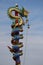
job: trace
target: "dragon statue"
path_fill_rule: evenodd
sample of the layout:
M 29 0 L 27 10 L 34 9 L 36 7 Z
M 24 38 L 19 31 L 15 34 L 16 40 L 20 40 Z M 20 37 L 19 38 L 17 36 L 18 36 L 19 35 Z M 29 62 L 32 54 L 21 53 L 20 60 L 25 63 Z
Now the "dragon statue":
M 30 13 L 22 7 L 22 9 L 19 9 L 17 3 L 15 7 L 12 7 L 8 9 L 8 14 L 11 19 L 14 20 L 14 21 L 11 26 L 12 30 L 11 34 L 12 38 L 11 42 L 12 46 L 12 49 L 9 45 L 8 47 L 10 51 L 13 55 L 13 57 L 12 57 L 15 62 L 16 65 L 21 65 L 20 56 L 24 55 L 23 54 L 23 51 L 19 49 L 23 47 L 23 42 L 20 42 L 19 39 L 23 39 L 23 34 L 18 33 L 21 32 L 23 32 L 23 25 L 25 25 L 25 23 L 23 19 L 23 17 L 27 18 L 28 17 L 28 13 Z M 13 13 L 14 11 L 14 15 Z

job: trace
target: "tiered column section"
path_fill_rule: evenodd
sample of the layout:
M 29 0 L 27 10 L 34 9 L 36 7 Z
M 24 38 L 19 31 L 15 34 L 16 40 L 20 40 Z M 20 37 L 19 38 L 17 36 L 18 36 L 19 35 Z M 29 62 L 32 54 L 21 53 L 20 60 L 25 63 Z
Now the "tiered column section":
M 20 51 L 21 46 L 22 48 L 23 46 L 22 42 L 19 42 L 19 39 L 23 39 L 23 34 L 19 34 L 19 32 L 23 32 L 22 26 L 17 25 L 14 29 L 14 24 L 13 23 L 11 27 L 13 27 L 12 29 L 12 33 L 11 34 L 13 38 L 11 43 L 13 44 L 12 48 L 15 50 L 13 54 L 13 60 L 15 60 L 16 64 L 17 65 L 21 63 L 20 60 L 20 56 L 24 54 L 23 53 L 21 49 Z M 15 24 L 16 24 L 20 21 L 18 19 L 15 19 Z M 15 16 L 18 16 L 18 12 L 16 10 L 15 12 Z M 16 7 L 18 7 L 17 5 Z

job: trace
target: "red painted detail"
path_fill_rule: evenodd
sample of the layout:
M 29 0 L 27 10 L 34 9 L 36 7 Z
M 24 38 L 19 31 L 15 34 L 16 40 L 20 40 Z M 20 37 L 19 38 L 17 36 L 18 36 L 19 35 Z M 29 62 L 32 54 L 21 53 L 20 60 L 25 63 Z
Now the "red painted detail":
M 18 16 L 18 12 L 16 10 L 15 12 L 15 16 Z M 15 23 L 18 23 L 18 19 L 17 20 L 16 18 Z

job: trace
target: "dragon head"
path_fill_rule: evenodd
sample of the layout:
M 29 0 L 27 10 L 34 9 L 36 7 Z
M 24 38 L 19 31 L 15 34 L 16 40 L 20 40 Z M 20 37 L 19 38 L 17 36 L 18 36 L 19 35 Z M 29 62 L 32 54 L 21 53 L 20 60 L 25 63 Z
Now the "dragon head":
M 28 13 L 30 13 L 22 7 L 22 9 L 20 15 L 23 17 L 28 17 Z

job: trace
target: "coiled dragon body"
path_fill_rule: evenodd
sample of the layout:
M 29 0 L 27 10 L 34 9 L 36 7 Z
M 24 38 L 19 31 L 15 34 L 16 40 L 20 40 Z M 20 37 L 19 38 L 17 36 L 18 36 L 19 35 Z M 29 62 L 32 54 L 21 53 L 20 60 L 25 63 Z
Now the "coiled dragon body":
M 24 21 L 22 17 L 23 16 L 23 17 L 27 17 L 28 16 L 28 12 L 24 9 L 24 12 L 22 8 L 22 10 L 20 10 L 17 8 L 13 7 L 8 9 L 8 16 L 9 14 L 10 18 L 15 19 L 20 19 L 20 23 L 19 21 L 16 25 L 15 23 L 15 27 L 19 25 L 20 26 L 24 24 Z M 16 11 L 21 15 L 23 15 L 21 16 L 16 16 L 12 15 L 12 11 Z M 22 11 L 23 11 L 23 12 L 22 13 Z

